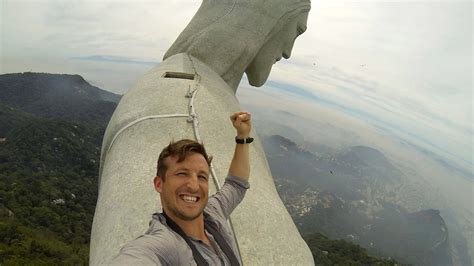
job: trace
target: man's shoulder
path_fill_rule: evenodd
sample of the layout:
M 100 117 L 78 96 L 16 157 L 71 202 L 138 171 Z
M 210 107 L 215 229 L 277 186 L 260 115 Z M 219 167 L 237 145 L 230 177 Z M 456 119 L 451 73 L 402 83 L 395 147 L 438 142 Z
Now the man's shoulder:
M 163 248 L 170 248 L 176 250 L 180 246 L 188 247 L 187 246 L 186 242 L 176 233 L 167 226 L 160 221 L 159 215 L 155 214 L 150 222 L 150 225 L 148 229 L 145 234 L 136 239 L 144 238 L 154 242 L 159 246 Z
M 120 253 L 130 255 L 136 257 L 141 257 L 145 256 L 160 260 L 162 264 L 172 264 L 180 263 L 184 258 L 191 257 L 192 259 L 192 253 L 183 239 L 158 220 L 154 216 L 146 233 L 127 243 L 122 249 Z

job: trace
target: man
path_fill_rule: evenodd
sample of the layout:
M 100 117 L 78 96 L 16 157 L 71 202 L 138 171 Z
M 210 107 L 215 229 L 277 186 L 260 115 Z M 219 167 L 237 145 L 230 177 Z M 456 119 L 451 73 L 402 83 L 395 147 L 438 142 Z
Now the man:
M 236 112 L 230 118 L 237 132 L 235 152 L 229 168 L 228 176 L 222 188 L 214 195 L 208 198 L 208 184 L 210 176 L 210 165 L 212 158 L 208 156 L 202 144 L 191 140 L 182 140 L 172 143 L 162 151 L 158 159 L 157 174 L 154 180 L 155 190 L 160 193 L 160 197 L 164 213 L 155 213 L 148 229 L 145 234 L 125 245 L 111 264 L 142 265 L 146 264 L 169 265 L 237 265 L 242 264 L 235 241 L 227 220 L 234 209 L 242 200 L 249 186 L 248 181 L 250 172 L 249 157 L 249 144 L 253 139 L 249 137 L 251 126 L 251 115 L 247 112 Z

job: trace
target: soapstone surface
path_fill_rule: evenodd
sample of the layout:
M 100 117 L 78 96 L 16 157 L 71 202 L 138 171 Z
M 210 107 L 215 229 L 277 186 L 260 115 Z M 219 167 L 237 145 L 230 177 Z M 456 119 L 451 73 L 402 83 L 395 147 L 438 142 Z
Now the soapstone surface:
M 148 72 L 123 96 L 113 115 L 105 133 L 102 149 L 99 183 L 99 195 L 91 234 L 90 265 L 108 264 L 124 244 L 145 232 L 152 214 L 161 211 L 159 194 L 154 191 L 153 180 L 156 173 L 156 161 L 160 152 L 170 141 L 184 138 L 197 139 L 193 125 L 188 121 L 190 112 L 190 98 L 185 96 L 190 92 L 195 92 L 193 107 L 196 113 L 198 133 L 208 152 L 214 157 L 213 166 L 221 185 L 224 181 L 235 147 L 235 131 L 228 118 L 232 113 L 243 110 L 234 94 L 242 77 L 245 72 L 251 85 L 260 86 L 266 81 L 274 63 L 283 57 L 288 59 L 296 37 L 305 31 L 310 4 L 308 0 L 244 0 L 240 1 L 224 0 L 204 0 L 199 10 L 166 54 L 163 61 Z M 253 130 L 252 135 L 255 139 L 250 151 L 251 165 L 250 187 L 243 201 L 232 214 L 231 220 L 238 243 L 243 263 L 247 265 L 309 265 L 314 264 L 311 252 L 302 238 L 277 193 L 258 135 Z M 189 79 L 176 77 L 176 73 L 184 73 L 195 78 Z M 211 181 L 209 195 L 218 190 Z
M 94 218 L 91 244 L 90 265 L 99 265 L 108 263 L 126 242 L 135 238 L 146 231 L 151 214 L 161 210 L 159 194 L 154 191 L 152 181 L 156 170 L 156 161 L 160 151 L 171 139 L 194 138 L 193 126 L 184 118 L 168 118 L 148 119 L 127 128 L 120 133 L 109 149 L 110 141 L 122 127 L 130 123 L 130 118 L 178 112 L 186 112 L 189 101 L 185 96 L 191 86 L 192 90 L 197 89 L 194 105 L 198 116 L 200 136 L 209 153 L 214 156 L 213 164 L 221 184 L 224 182 L 233 153 L 235 132 L 228 117 L 234 112 L 240 110 L 240 106 L 231 89 L 207 66 L 185 54 L 180 54 L 172 57 L 150 71 L 140 82 L 136 92 L 129 93 L 122 100 L 114 115 L 106 132 L 103 149 L 108 151 L 103 157 L 98 201 Z M 252 132 L 256 139 L 251 148 L 251 187 L 243 201 L 234 212 L 231 218 L 238 241 L 243 262 L 248 265 L 281 264 L 312 264 L 312 255 L 301 237 L 279 197 L 275 188 L 263 149 L 256 133 Z M 180 63 L 183 59 L 193 61 L 195 71 L 199 77 L 198 81 L 178 80 L 175 84 L 162 77 L 166 71 L 185 71 Z M 137 108 L 135 98 L 147 95 L 165 95 L 167 100 L 175 105 L 171 108 L 166 103 Z M 215 193 L 216 187 L 210 184 L 210 194 Z
M 176 54 L 185 53 L 196 58 L 208 66 L 220 76 L 235 92 L 244 72 L 246 73 L 250 84 L 254 86 L 262 86 L 267 79 L 273 64 L 283 57 L 289 58 L 296 37 L 306 30 L 307 15 L 310 9 L 310 0 L 241 0 L 237 1 L 231 0 L 204 0 L 200 8 L 187 26 L 166 53 L 164 59 Z

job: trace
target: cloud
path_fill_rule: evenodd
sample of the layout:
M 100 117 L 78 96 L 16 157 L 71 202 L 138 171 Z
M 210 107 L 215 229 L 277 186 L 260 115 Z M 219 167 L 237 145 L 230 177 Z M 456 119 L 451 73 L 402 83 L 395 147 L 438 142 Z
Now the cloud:
M 6 0 L 2 2 L 2 32 L 5 37 L 2 41 L 3 51 L 11 55 L 26 52 L 30 55 L 42 53 L 48 56 L 62 56 L 68 58 L 78 55 L 83 56 L 94 54 L 106 54 L 121 55 L 126 51 L 129 56 L 141 58 L 160 58 L 192 17 L 199 6 L 198 1 L 106 1 L 102 0 L 94 1 L 66 1 L 48 0 L 23 2 Z M 33 52 L 27 49 L 36 49 Z
M 446 120 L 439 114 L 429 109 L 416 100 L 406 103 L 398 98 L 394 98 L 379 92 L 385 89 L 376 83 L 368 81 L 370 85 L 366 85 L 364 80 L 350 75 L 333 68 L 316 73 L 324 78 L 310 79 L 305 75 L 301 78 L 287 79 L 274 81 L 270 80 L 263 88 L 270 90 L 277 90 L 283 93 L 288 97 L 297 97 L 333 108 L 374 125 L 388 133 L 410 141 L 427 149 L 435 151 L 451 161 L 458 161 L 466 168 L 472 167 L 470 141 L 472 134 L 471 128 L 451 120 Z M 283 76 L 287 77 L 291 74 L 280 73 L 276 76 Z M 297 72 L 287 69 L 286 73 Z M 276 67 L 277 72 L 282 70 Z M 371 86 L 370 90 L 364 89 Z
M 307 34 L 297 41 L 294 56 L 304 61 L 307 57 L 317 63 L 311 72 L 319 71 L 324 65 L 328 69 L 333 66 L 354 76 L 384 84 L 379 93 L 396 98 L 400 95 L 413 95 L 421 104 L 432 110 L 451 110 L 442 114 L 457 112 L 453 116 L 465 125 L 471 124 L 472 117 L 465 116 L 471 110 L 472 88 L 472 28 L 471 16 L 472 2 L 422 2 L 418 3 L 410 2 L 355 3 L 343 4 L 339 2 L 330 3 L 324 2 L 320 5 L 314 1 Z M 433 102 L 439 102 L 434 107 Z M 361 64 L 367 65 L 361 68 Z
M 121 56 L 111 56 L 95 55 L 91 55 L 93 56 L 78 57 L 74 57 L 71 59 L 78 60 L 94 61 L 111 62 L 117 63 L 134 64 L 151 65 L 155 65 L 159 63 L 159 61 L 149 61 L 131 58 L 129 58 Z

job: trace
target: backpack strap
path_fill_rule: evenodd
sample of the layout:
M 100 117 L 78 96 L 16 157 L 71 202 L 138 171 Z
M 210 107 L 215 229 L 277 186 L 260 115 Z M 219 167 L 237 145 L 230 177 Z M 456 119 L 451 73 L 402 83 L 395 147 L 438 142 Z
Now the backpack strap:
M 193 257 L 198 266 L 206 266 L 210 265 L 207 262 L 199 252 L 195 246 L 184 232 L 172 219 L 168 217 L 164 211 L 162 213 L 166 220 L 167 225 L 175 232 L 181 236 L 186 242 L 191 249 L 192 251 Z
M 222 235 L 218 229 L 218 227 L 216 223 L 211 219 L 210 219 L 208 214 L 204 212 L 205 218 L 204 220 L 205 224 L 205 228 L 214 238 L 230 262 L 231 265 L 234 266 L 240 265 L 240 264 L 234 252 L 231 248 L 229 244 Z

